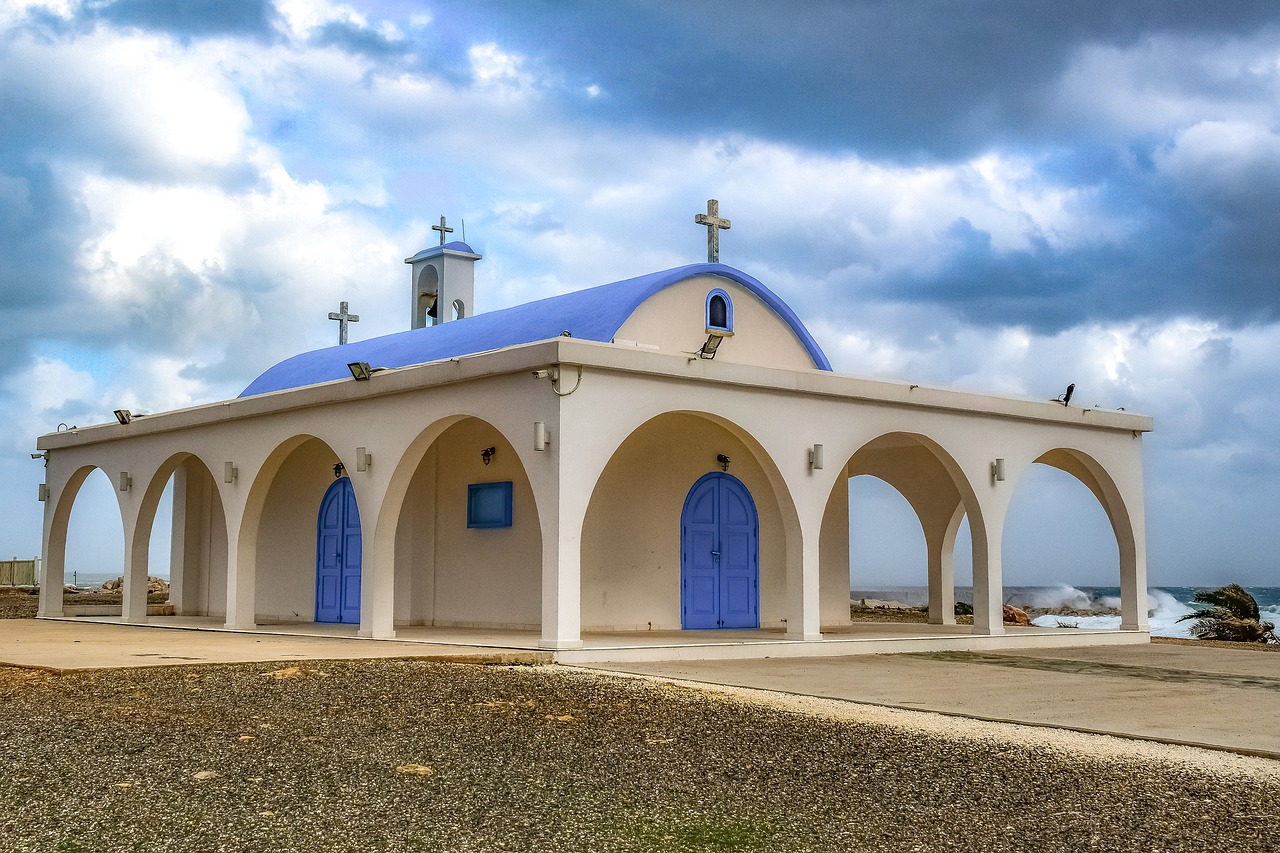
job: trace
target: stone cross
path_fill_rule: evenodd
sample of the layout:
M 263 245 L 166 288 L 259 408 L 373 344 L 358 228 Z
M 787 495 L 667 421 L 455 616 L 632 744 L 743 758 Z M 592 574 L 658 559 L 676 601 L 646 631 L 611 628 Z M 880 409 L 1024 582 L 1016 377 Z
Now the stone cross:
M 708 263 L 719 263 L 719 230 L 729 230 L 731 226 L 731 220 L 720 218 L 718 214 L 718 200 L 710 199 L 707 203 L 707 213 L 695 215 L 695 222 L 700 225 L 706 226 L 708 230 L 707 238 L 708 244 Z
M 345 345 L 348 341 L 348 324 L 360 321 L 359 315 L 350 314 L 348 310 L 348 302 L 342 300 L 339 312 L 329 312 L 328 319 L 339 321 L 339 345 Z
M 446 227 L 446 220 L 445 216 L 441 215 L 440 220 L 440 224 L 431 226 L 431 230 L 439 231 L 440 235 L 440 244 L 441 246 L 445 245 L 446 239 L 446 234 L 453 233 L 454 229 L 450 227 Z

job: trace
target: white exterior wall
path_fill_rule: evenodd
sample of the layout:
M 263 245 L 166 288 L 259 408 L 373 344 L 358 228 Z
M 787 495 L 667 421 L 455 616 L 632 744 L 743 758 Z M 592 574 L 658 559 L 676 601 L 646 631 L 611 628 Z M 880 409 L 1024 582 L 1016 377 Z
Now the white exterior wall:
M 814 367 L 813 359 L 790 328 L 753 292 L 735 282 L 714 276 L 697 276 L 664 289 L 643 302 L 617 332 L 615 339 L 628 340 L 657 347 L 660 352 L 674 355 L 694 353 L 706 342 L 706 298 L 713 288 L 729 293 L 733 306 L 734 335 L 722 341 L 713 360 L 723 363 L 748 364 L 778 368 L 808 370 Z
M 203 551 L 192 535 L 184 541 L 183 559 L 225 577 L 226 605 L 207 605 L 235 628 L 274 618 L 308 619 L 313 611 L 315 516 L 335 460 L 344 462 L 359 501 L 363 531 L 362 634 L 391 637 L 396 621 L 541 627 L 544 645 L 566 649 L 579 640 L 581 628 L 678 624 L 678 516 L 689 487 L 721 451 L 734 459 L 729 471 L 749 485 L 761 517 L 761 618 L 766 627 L 786 617 L 789 637 L 816 638 L 823 626 L 847 622 L 847 462 L 882 435 L 907 434 L 938 463 L 918 486 L 948 496 L 967 512 L 974 538 L 975 584 L 981 588 L 976 632 L 1000 633 L 1000 542 L 1006 510 L 1022 473 L 1038 458 L 1071 470 L 1099 496 L 1117 531 L 1127 628 L 1146 625 L 1141 436 L 1151 422 L 1139 416 L 869 381 L 817 371 L 760 367 L 638 350 L 634 347 L 561 339 L 377 374 L 368 382 L 346 380 L 41 437 L 38 447 L 50 450 L 45 525 L 46 576 L 40 612 L 56 616 L 70 503 L 91 466 L 102 467 L 114 484 L 122 470 L 134 478 L 131 490 L 117 492 L 125 535 L 126 621 L 145 621 L 146 550 L 156 505 L 170 475 L 192 454 L 212 474 L 207 512 L 225 518 L 225 545 Z M 516 526 L 504 532 L 465 529 L 465 485 L 488 479 L 514 480 Z M 561 397 L 531 370 L 559 364 Z M 532 447 L 534 421 L 546 423 L 552 444 L 542 453 Z M 826 468 L 811 470 L 807 452 L 814 443 L 825 444 Z M 1007 481 L 993 482 L 989 464 L 1006 458 Z M 374 455 L 369 471 L 357 472 L 356 447 Z M 500 448 L 487 469 L 479 460 L 482 445 Z M 226 460 L 239 468 L 236 483 L 222 482 Z M 745 344 L 770 330 L 764 327 L 723 345 Z M 736 328 L 743 329 L 745 300 L 735 297 Z M 650 495 L 654 505 L 637 508 L 636 493 Z M 572 392 L 578 364 L 584 366 L 581 384 Z

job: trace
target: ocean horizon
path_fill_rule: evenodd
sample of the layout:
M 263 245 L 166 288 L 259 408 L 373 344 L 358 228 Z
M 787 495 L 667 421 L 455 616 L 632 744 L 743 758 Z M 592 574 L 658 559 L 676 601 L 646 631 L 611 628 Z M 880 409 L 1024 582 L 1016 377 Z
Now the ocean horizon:
M 1046 615 L 1033 618 L 1033 624 L 1044 627 L 1068 626 L 1083 629 L 1114 629 L 1120 627 L 1120 617 L 1104 612 L 1120 606 L 1120 588 L 1116 586 L 1098 586 L 1057 584 L 1053 586 L 1009 586 L 1004 589 L 1005 603 L 1018 607 L 1047 609 L 1066 608 L 1079 611 L 1099 611 L 1098 615 L 1063 616 Z M 1214 589 L 1221 585 L 1185 586 L 1148 586 L 1148 612 L 1152 636 L 1189 638 L 1192 620 L 1180 621 L 1182 617 L 1203 607 L 1193 602 L 1197 591 Z M 928 603 L 928 588 L 923 586 L 883 586 L 851 589 L 851 599 L 858 600 L 866 598 L 897 601 L 910 606 L 921 606 Z M 1280 586 L 1243 586 L 1258 602 L 1261 619 L 1280 625 Z M 972 603 L 972 586 L 956 586 L 956 602 Z

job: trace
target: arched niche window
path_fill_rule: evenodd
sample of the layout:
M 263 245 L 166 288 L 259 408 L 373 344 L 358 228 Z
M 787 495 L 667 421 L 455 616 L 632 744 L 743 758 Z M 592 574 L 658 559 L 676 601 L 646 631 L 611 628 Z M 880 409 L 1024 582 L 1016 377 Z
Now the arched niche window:
M 452 304 L 453 310 L 453 319 L 462 319 L 466 317 L 466 310 L 464 301 L 460 299 L 455 299 Z
M 717 288 L 709 292 L 706 299 L 706 328 L 708 332 L 716 331 L 733 332 L 733 305 L 730 297 L 724 290 Z

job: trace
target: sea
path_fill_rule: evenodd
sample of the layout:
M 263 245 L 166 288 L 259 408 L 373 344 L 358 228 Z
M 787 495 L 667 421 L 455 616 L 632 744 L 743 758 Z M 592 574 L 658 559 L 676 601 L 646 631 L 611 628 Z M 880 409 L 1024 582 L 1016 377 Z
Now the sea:
M 1052 586 L 1004 587 L 1005 603 L 1020 607 L 1045 608 L 1068 608 L 1079 611 L 1103 611 L 1120 606 L 1120 587 L 1063 585 Z M 1190 637 L 1191 620 L 1180 621 L 1182 617 L 1204 607 L 1194 602 L 1194 594 L 1213 587 L 1178 586 L 1148 587 L 1148 612 L 1152 636 Z M 1045 627 L 1069 626 L 1084 629 L 1114 629 L 1120 626 L 1121 616 L 1101 612 L 1097 615 L 1066 616 L 1044 615 L 1033 618 L 1033 624 Z M 875 589 L 851 590 L 851 599 L 894 600 L 912 606 L 928 604 L 927 587 L 882 587 Z M 1262 620 L 1280 626 L 1280 587 L 1245 586 L 1258 603 Z M 972 603 L 972 587 L 956 586 L 956 600 Z

